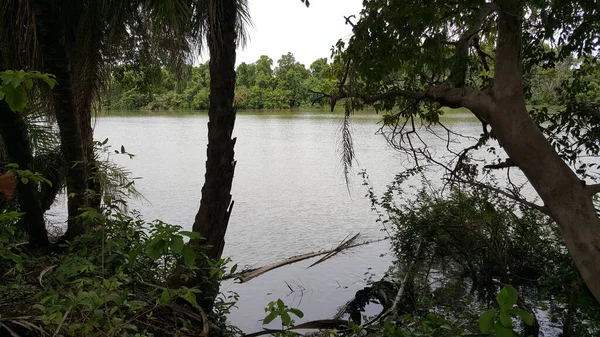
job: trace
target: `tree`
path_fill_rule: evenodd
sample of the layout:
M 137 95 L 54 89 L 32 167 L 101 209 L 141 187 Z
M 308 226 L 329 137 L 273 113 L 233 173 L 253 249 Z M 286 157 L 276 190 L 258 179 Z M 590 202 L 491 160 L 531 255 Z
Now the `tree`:
M 294 55 L 289 52 L 283 56 L 278 61 L 278 66 L 275 70 L 277 84 L 277 88 L 284 92 L 290 108 L 298 107 L 302 101 L 302 99 L 306 94 L 307 89 L 304 87 L 305 81 L 309 76 L 310 74 L 303 65 L 296 61 Z
M 64 237 L 70 241 L 83 232 L 83 227 L 76 218 L 82 208 L 86 207 L 86 190 L 88 186 L 86 170 L 88 163 L 87 157 L 83 142 L 80 120 L 77 114 L 73 84 L 71 57 L 67 53 L 65 44 L 66 28 L 58 19 L 59 15 L 50 3 L 38 1 L 34 3 L 36 18 L 36 27 L 39 37 L 44 69 L 55 76 L 58 84 L 52 93 L 54 110 L 59 128 L 61 143 L 61 151 L 67 164 L 67 186 L 69 225 Z
M 575 52 L 581 56 L 592 55 L 598 51 L 598 41 L 592 36 L 600 23 L 596 14 L 597 8 L 593 1 L 568 2 L 511 0 L 481 1 L 429 1 L 425 7 L 422 1 L 400 0 L 366 0 L 359 22 L 353 23 L 354 34 L 346 48 L 343 43 L 338 44 L 343 67 L 337 92 L 330 94 L 332 102 L 348 97 L 347 105 L 357 110 L 365 104 L 374 104 L 377 109 L 390 110 L 401 105 L 400 112 L 384 117 L 384 122 L 397 126 L 394 135 L 397 146 L 407 150 L 416 161 L 420 159 L 438 163 L 424 147 L 415 147 L 411 140 L 419 141 L 415 120 L 420 118 L 425 124 L 439 123 L 440 107 L 466 108 L 482 122 L 483 134 L 476 144 L 461 151 L 454 162 L 454 168 L 444 165 L 448 170 L 447 178 L 454 181 L 468 179 L 469 153 L 496 139 L 509 160 L 487 168 L 516 167 L 522 171 L 543 202 L 544 206 L 518 199 L 551 216 L 557 223 L 563 238 L 577 267 L 590 290 L 600 301 L 600 223 L 592 197 L 600 191 L 600 184 L 587 185 L 555 148 L 551 135 L 543 133 L 530 115 L 525 103 L 523 76 L 533 65 L 555 60 L 555 56 L 542 52 L 545 42 L 549 40 L 560 47 L 559 56 L 564 58 Z M 599 121 L 591 114 L 583 115 L 581 104 L 567 109 L 569 115 L 591 126 Z M 495 43 L 495 51 L 485 47 Z M 517 199 L 513 193 L 504 193 Z M 593 110 L 595 105 L 586 105 Z
M 239 42 L 244 40 L 241 28 L 248 19 L 246 8 L 247 4 L 245 0 L 207 0 L 208 9 L 206 13 L 207 41 L 211 58 L 209 62 L 210 72 L 210 97 L 207 155 L 205 179 L 200 206 L 193 225 L 193 230 L 200 233 L 206 240 L 203 244 L 208 245 L 207 256 L 213 259 L 220 259 L 224 246 L 224 239 L 233 205 L 231 193 L 231 189 L 236 162 L 234 158 L 234 147 L 236 139 L 232 137 L 236 114 L 236 110 L 233 105 L 234 101 L 236 78 L 235 68 L 236 48 Z
M 81 209 L 89 206 L 99 209 L 101 191 L 93 147 L 92 108 L 100 89 L 105 83 L 103 73 L 112 65 L 118 63 L 125 64 L 134 60 L 148 60 L 151 56 L 166 65 L 172 60 L 177 63 L 188 55 L 192 38 L 191 20 L 181 20 L 190 18 L 191 12 L 184 2 L 171 7 L 164 2 L 141 1 L 127 2 L 104 0 L 66 1 L 56 4 L 40 1 L 32 1 L 25 6 L 21 1 L 8 0 L 3 6 L 0 34 L 2 38 L 2 69 L 42 69 L 55 74 L 58 84 L 52 92 L 51 104 L 44 107 L 48 116 L 55 117 L 59 128 L 62 162 L 66 171 L 69 217 L 69 224 L 65 238 L 71 240 L 85 229 L 76 219 Z M 53 200 L 39 200 L 40 196 L 26 197 L 26 192 L 19 189 L 20 201 L 30 200 L 41 204 L 42 210 L 36 217 L 43 226 L 43 211 L 47 210 Z M 24 132 L 4 133 L 3 138 L 7 149 L 26 142 Z M 13 154 L 10 159 L 27 167 L 30 155 L 23 154 L 19 157 Z M 4 126 L 20 124 L 18 120 L 5 113 L 1 117 L 10 119 Z M 21 149 L 31 152 L 33 148 L 19 145 Z M 40 95 L 40 100 L 45 103 L 47 97 Z

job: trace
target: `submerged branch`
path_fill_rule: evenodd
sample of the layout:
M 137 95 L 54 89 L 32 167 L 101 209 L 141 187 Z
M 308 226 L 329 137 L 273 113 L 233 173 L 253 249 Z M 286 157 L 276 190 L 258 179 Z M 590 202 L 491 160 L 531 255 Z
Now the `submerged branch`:
M 272 270 L 288 265 L 322 255 L 326 255 L 325 257 L 308 267 L 309 268 L 330 258 L 343 251 L 364 245 L 385 240 L 386 238 L 358 243 L 353 243 L 359 235 L 359 233 L 348 240 L 344 240 L 340 245 L 333 249 L 324 251 L 308 253 L 292 257 L 257 268 L 245 270 L 240 272 L 223 277 L 223 279 L 239 278 L 242 284 L 243 283 L 247 282 Z

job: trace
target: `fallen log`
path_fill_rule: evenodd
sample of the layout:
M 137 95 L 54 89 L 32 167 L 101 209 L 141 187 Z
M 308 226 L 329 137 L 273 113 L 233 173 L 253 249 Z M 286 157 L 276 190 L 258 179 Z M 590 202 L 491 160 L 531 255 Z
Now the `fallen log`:
M 229 279 L 236 278 L 240 280 L 240 283 L 244 283 L 249 281 L 272 270 L 288 265 L 315 257 L 325 255 L 325 256 L 306 268 L 307 269 L 315 265 L 323 262 L 331 258 L 341 252 L 349 249 L 368 244 L 385 240 L 388 238 L 386 238 L 358 243 L 354 243 L 358 237 L 360 232 L 349 239 L 345 239 L 336 247 L 334 249 L 316 252 L 313 252 L 295 256 L 257 268 L 247 269 L 240 272 L 224 276 L 223 279 Z

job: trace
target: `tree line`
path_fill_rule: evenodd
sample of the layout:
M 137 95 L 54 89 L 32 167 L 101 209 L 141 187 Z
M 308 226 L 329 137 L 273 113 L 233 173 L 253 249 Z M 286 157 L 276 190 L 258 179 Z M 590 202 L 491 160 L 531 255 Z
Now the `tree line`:
M 313 101 L 316 97 L 310 91 L 330 91 L 336 84 L 331 64 L 324 58 L 316 59 L 308 68 L 296 60 L 292 53 L 286 53 L 275 63 L 270 57 L 263 55 L 254 63 L 242 63 L 237 66 L 236 76 L 235 106 L 244 109 L 281 109 L 312 105 L 323 106 L 329 103 L 322 100 Z M 164 110 L 177 109 L 205 110 L 209 108 L 209 87 L 210 79 L 208 62 L 197 66 L 187 65 L 178 74 L 158 64 L 129 63 L 117 66 L 112 73 L 111 85 L 105 97 L 104 106 L 112 110 L 135 109 Z
M 242 109 L 286 109 L 302 107 L 329 107 L 330 101 L 316 93 L 333 91 L 337 84 L 335 69 L 342 66 L 324 58 L 320 58 L 311 63 L 308 68 L 296 61 L 293 53 L 286 53 L 275 63 L 270 57 L 263 55 L 256 62 L 239 64 L 236 69 L 235 105 Z M 109 110 L 207 110 L 209 106 L 209 88 L 210 78 L 208 62 L 195 66 L 185 64 L 183 72 L 176 73 L 158 64 L 142 64 L 138 62 L 119 65 L 113 70 L 108 90 L 104 96 L 103 107 Z M 526 100 L 529 105 L 559 106 L 568 99 L 565 88 L 573 81 L 575 72 L 581 65 L 583 61 L 570 57 L 551 65 L 538 65 L 526 74 L 525 80 L 527 84 Z M 592 86 L 584 93 L 579 94 L 579 99 L 597 99 L 596 88 L 600 87 L 600 73 L 592 70 L 587 76 Z M 547 46 L 547 52 L 554 53 L 559 52 Z

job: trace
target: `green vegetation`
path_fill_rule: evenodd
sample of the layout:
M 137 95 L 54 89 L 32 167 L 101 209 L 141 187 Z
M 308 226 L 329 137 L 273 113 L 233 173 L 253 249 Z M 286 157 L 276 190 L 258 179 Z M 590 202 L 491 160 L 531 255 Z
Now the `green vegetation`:
M 239 109 L 285 109 L 303 107 L 330 107 L 330 99 L 320 94 L 335 91 L 337 87 L 335 64 L 324 58 L 317 59 L 308 68 L 296 61 L 292 53 L 288 53 L 280 58 L 275 65 L 271 58 L 264 55 L 252 64 L 241 63 L 237 68 L 235 104 Z M 156 64 L 152 65 L 130 64 L 117 66 L 113 73 L 110 88 L 103 102 L 106 109 L 115 110 L 209 110 L 209 88 L 210 76 L 207 62 L 198 66 L 186 66 L 184 73 L 177 75 Z M 537 66 L 528 73 L 527 101 L 529 105 L 540 106 L 559 106 L 569 100 L 567 91 L 577 75 L 581 62 L 571 58 L 552 65 Z M 586 71 L 587 92 L 580 94 L 580 99 L 587 99 L 596 92 L 595 88 L 600 82 L 600 74 L 596 71 Z
M 316 59 L 308 68 L 296 61 L 292 53 L 288 53 L 280 58 L 274 68 L 274 61 L 267 56 L 262 56 L 254 64 L 241 63 L 237 68 L 235 100 L 234 104 L 241 109 L 285 109 L 312 106 L 315 99 L 314 105 L 320 107 L 329 105 L 329 101 L 318 98 L 312 91 L 331 91 L 336 85 L 333 76 L 332 65 L 327 63 L 327 58 Z M 208 62 L 195 67 L 186 65 L 185 71 L 179 77 L 158 65 L 127 64 L 116 67 L 112 76 L 110 89 L 104 102 L 106 108 L 113 110 L 134 110 L 138 109 L 159 110 L 207 110 L 209 106 L 209 89 L 210 77 Z

